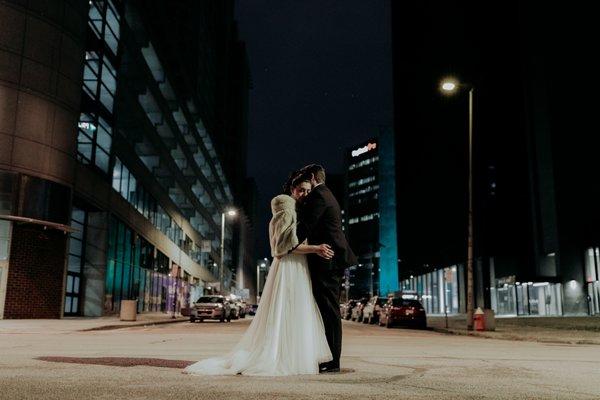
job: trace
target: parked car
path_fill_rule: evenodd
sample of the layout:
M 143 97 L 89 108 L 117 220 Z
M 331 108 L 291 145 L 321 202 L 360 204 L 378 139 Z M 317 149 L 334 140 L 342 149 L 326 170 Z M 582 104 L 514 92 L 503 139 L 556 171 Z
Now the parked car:
M 380 313 L 383 306 L 387 303 L 388 297 L 374 296 L 369 301 L 363 308 L 363 323 L 367 323 L 372 324 L 377 323 L 379 320 Z
M 363 298 L 359 300 L 358 300 L 352 310 L 351 319 L 353 321 L 362 322 L 363 318 L 363 309 L 366 304 L 369 300 L 367 298 Z
M 239 302 L 239 309 L 240 307 L 239 316 L 241 318 L 245 318 L 246 316 L 248 307 L 246 303 L 244 302 Z
M 253 304 L 249 306 L 248 314 L 254 316 L 256 314 L 258 306 L 257 304 Z
M 421 329 L 426 329 L 427 325 L 426 320 L 426 312 L 422 305 L 418 300 L 410 299 L 404 299 L 396 297 L 388 300 L 388 301 L 381 311 L 380 316 L 379 325 L 391 328 L 396 325 L 404 325 Z
M 228 298 L 226 299 L 229 304 L 229 315 L 231 315 L 231 319 L 238 319 L 240 316 L 240 309 L 236 301 Z
M 197 320 L 202 322 L 206 319 L 214 319 L 219 320 L 223 323 L 226 319 L 229 323 L 231 320 L 231 306 L 224 296 L 218 295 L 212 295 L 210 296 L 202 296 L 194 302 L 190 312 L 190 322 L 194 322 Z
M 340 305 L 340 310 L 341 318 L 346 320 L 350 320 L 352 316 L 352 311 L 356 304 L 357 300 L 350 300 Z
M 229 300 L 231 307 L 231 311 L 232 319 L 245 318 L 246 314 L 246 304 L 238 300 Z

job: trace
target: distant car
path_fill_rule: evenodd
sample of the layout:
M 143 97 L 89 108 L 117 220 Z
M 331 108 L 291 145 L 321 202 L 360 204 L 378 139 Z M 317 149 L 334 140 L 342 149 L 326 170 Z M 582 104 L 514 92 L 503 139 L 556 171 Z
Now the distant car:
M 202 296 L 197 300 L 193 304 L 190 311 L 190 322 L 198 321 L 202 322 L 206 319 L 214 319 L 223 322 L 226 320 L 230 323 L 231 319 L 231 306 L 224 296 L 216 295 L 210 296 Z
M 229 301 L 231 308 L 231 313 L 232 319 L 234 319 L 245 318 L 246 314 L 246 304 L 238 300 L 229 300 Z
M 424 307 L 418 300 L 397 298 L 390 298 L 380 313 L 379 325 L 389 328 L 398 325 L 403 325 L 425 330 L 427 326 L 426 317 L 426 313 Z
M 258 306 L 257 304 L 254 304 L 250 305 L 248 310 L 248 314 L 254 316 L 256 314 Z
M 340 305 L 340 310 L 341 318 L 346 320 L 350 320 L 352 316 L 352 311 L 356 304 L 357 300 L 350 300 Z
M 388 300 L 388 297 L 374 296 L 369 301 L 363 308 L 363 323 L 373 324 L 378 322 L 381 310 Z
M 237 300 L 233 299 L 229 297 L 226 297 L 226 301 L 229 303 L 230 307 L 230 311 L 231 319 L 237 319 L 239 318 L 240 310 Z
M 363 298 L 359 300 L 358 300 L 352 310 L 351 319 L 352 321 L 361 322 L 362 322 L 363 318 L 363 309 L 367 302 L 368 302 L 368 298 Z
M 246 303 L 244 302 L 239 302 L 239 309 L 240 309 L 239 313 L 239 317 L 241 318 L 245 318 L 246 316 L 248 307 Z

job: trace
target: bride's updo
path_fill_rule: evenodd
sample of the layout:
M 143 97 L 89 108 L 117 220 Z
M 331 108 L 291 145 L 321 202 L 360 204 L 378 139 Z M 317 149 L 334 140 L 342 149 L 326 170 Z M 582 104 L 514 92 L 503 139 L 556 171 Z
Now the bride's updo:
M 304 182 L 311 183 L 311 174 L 298 170 L 290 173 L 289 177 L 283 187 L 283 194 L 291 195 L 293 188 L 299 185 Z

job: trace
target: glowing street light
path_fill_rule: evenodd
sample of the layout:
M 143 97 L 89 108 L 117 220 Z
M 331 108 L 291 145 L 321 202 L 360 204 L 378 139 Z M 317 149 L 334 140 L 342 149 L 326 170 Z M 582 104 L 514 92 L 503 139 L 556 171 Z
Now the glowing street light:
M 465 87 L 469 88 L 468 95 L 468 159 L 468 216 L 467 267 L 467 330 L 473 330 L 474 287 L 473 276 L 473 188 L 472 190 L 473 182 L 472 150 L 473 136 L 473 106 L 474 88 L 472 85 L 460 84 L 456 81 L 451 79 L 444 79 L 441 83 L 441 90 L 448 94 L 453 94 L 459 87 Z
M 261 269 L 265 269 L 267 265 L 266 262 L 269 259 L 265 258 L 264 257 L 265 262 L 257 263 L 256 275 L 257 279 L 256 284 L 256 304 L 258 304 L 260 299 L 259 293 L 260 291 L 260 273 Z
M 221 294 L 224 294 L 224 256 L 225 234 L 225 224 L 226 216 L 233 217 L 237 216 L 237 211 L 234 209 L 229 209 L 221 213 L 221 235 L 220 258 L 220 286 Z
M 457 88 L 457 84 L 453 81 L 447 80 L 442 82 L 441 87 L 442 90 L 448 92 L 452 92 Z

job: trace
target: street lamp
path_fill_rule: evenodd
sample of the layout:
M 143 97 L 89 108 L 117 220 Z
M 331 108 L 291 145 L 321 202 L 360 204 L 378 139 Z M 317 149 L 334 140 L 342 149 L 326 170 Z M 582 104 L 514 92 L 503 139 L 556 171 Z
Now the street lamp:
M 469 160 L 468 175 L 468 215 L 467 270 L 467 330 L 473 330 L 473 310 L 474 306 L 473 285 L 473 210 L 472 169 L 472 153 L 473 131 L 473 105 L 474 87 L 471 85 L 461 84 L 454 80 L 450 79 L 444 79 L 441 84 L 441 90 L 446 93 L 451 94 L 455 93 L 461 86 L 469 89 L 468 94 L 468 156 Z
M 229 209 L 221 213 L 221 235 L 220 258 L 220 286 L 221 294 L 224 294 L 224 257 L 225 235 L 225 224 L 226 216 L 233 217 L 237 216 L 237 211 L 233 209 Z
M 257 264 L 257 277 L 256 296 L 256 304 L 258 304 L 260 296 L 259 297 L 260 287 L 260 269 L 262 268 L 266 268 L 266 264 L 267 263 L 263 262 L 259 264 Z M 267 260 L 266 257 L 265 260 Z

